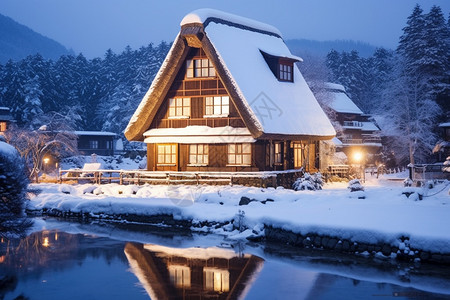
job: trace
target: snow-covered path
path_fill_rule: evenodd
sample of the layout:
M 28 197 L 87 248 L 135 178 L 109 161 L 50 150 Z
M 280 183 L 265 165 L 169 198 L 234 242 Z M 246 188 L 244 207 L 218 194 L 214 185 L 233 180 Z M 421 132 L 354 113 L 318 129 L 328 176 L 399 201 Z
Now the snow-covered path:
M 97 186 L 91 184 L 70 186 L 66 185 L 42 184 L 33 187 L 43 189 L 41 193 L 29 202 L 28 208 L 32 210 L 53 209 L 65 211 L 113 215 L 121 214 L 152 215 L 169 214 L 180 220 L 191 220 L 195 223 L 208 222 L 225 222 L 237 219 L 241 214 L 241 220 L 247 228 L 258 230 L 265 224 L 302 234 L 313 233 L 320 235 L 332 236 L 357 242 L 373 244 L 383 242 L 400 247 L 402 237 L 409 238 L 410 247 L 436 253 L 450 253 L 450 200 L 448 183 L 436 185 L 433 189 L 424 191 L 427 196 L 421 201 L 416 201 L 401 194 L 403 189 L 401 182 L 372 179 L 365 184 L 365 199 L 359 199 L 349 192 L 346 183 L 325 184 L 323 191 L 297 191 L 281 189 L 234 186 L 122 186 L 113 184 Z M 206 228 L 204 230 L 212 231 L 233 238 L 245 237 L 245 233 L 239 233 L 231 225 L 216 229 Z M 242 196 L 257 200 L 246 205 L 238 206 Z M 265 205 L 259 201 L 270 200 Z

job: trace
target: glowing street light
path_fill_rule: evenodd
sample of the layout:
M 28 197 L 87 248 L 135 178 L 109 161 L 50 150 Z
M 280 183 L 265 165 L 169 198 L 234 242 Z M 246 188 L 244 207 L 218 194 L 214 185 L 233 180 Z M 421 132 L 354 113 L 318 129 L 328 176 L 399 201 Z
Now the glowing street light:
M 358 151 L 357 151 L 353 153 L 353 158 L 356 163 L 360 163 L 362 161 L 363 157 L 363 153 Z
M 364 153 L 360 151 L 356 151 L 354 152 L 353 153 L 353 160 L 359 165 L 362 172 L 362 181 L 365 182 L 365 174 L 364 157 Z

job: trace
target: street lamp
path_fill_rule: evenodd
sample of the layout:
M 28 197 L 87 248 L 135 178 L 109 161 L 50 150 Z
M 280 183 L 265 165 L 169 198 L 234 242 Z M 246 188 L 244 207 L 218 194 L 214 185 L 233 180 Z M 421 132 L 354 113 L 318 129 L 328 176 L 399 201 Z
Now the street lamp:
M 362 168 L 362 181 L 365 182 L 365 176 L 364 159 L 364 153 L 361 151 L 357 151 L 353 152 L 353 159 L 359 166 L 361 170 Z
M 47 173 L 47 166 L 50 160 L 49 157 L 45 157 L 43 160 L 44 164 L 44 173 Z

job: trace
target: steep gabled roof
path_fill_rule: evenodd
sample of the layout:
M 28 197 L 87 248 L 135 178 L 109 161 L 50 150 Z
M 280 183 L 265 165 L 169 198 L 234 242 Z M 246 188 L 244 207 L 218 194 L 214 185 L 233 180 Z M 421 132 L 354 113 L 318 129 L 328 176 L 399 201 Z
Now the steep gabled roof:
M 150 88 L 126 128 L 125 135 L 129 140 L 143 140 L 143 134 L 149 127 L 171 84 L 187 54 L 188 46 L 202 47 L 208 57 L 213 63 L 219 76 L 237 108 L 242 119 L 254 138 L 272 138 L 288 136 L 293 139 L 331 139 L 335 134 L 334 129 L 309 88 L 297 67 L 293 67 L 294 82 L 280 82 L 270 69 L 262 53 L 296 61 L 302 60 L 291 54 L 281 37 L 281 33 L 273 26 L 214 10 L 202 9 L 193 12 L 185 17 L 181 23 L 181 30 Z

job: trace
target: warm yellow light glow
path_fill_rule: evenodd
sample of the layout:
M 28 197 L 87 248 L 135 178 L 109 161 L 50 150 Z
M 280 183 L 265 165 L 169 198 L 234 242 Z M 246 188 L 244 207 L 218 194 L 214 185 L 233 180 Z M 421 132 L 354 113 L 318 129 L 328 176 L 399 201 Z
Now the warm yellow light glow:
M 55 236 L 54 238 L 56 242 L 58 239 L 58 234 L 56 231 Z
M 362 152 L 354 152 L 353 154 L 353 158 L 355 162 L 360 162 L 362 160 L 363 156 Z
M 48 247 L 50 245 L 49 242 L 49 238 L 47 237 L 45 237 L 42 244 L 44 247 Z
M 48 163 L 50 159 L 47 157 L 46 156 L 43 160 L 46 165 Z

